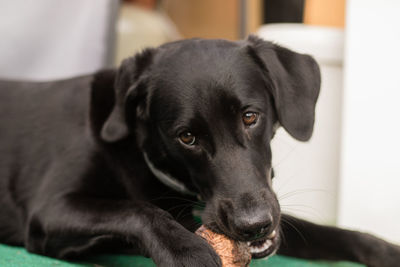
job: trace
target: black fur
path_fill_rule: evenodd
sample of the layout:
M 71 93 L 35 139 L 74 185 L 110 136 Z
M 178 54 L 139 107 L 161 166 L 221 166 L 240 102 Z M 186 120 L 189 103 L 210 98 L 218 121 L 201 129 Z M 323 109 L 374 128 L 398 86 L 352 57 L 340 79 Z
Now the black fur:
M 269 145 L 277 125 L 281 125 L 296 139 L 306 141 L 311 137 L 314 121 L 314 111 L 320 87 L 320 77 L 318 65 L 310 56 L 299 54 L 252 36 L 248 40 L 237 42 L 195 39 L 170 43 L 155 49 L 150 49 L 124 61 L 118 70 L 104 70 L 93 75 L 66 80 L 42 83 L 1 81 L 0 89 L 0 241 L 8 244 L 23 245 L 32 252 L 60 258 L 73 258 L 100 251 L 138 253 L 149 256 L 160 266 L 220 266 L 220 259 L 205 241 L 192 233 L 198 226 L 193 219 L 189 208 L 197 198 L 176 192 L 159 181 L 153 174 L 144 160 L 144 152 L 156 168 L 176 178 L 203 199 L 205 206 L 202 218 L 205 225 L 234 239 L 246 241 L 263 240 L 275 230 L 279 233 L 273 240 L 273 247 L 264 256 L 276 250 L 283 239 L 279 253 L 299 257 L 359 261 L 370 266 L 383 267 L 396 266 L 400 260 L 400 248 L 366 234 L 312 224 L 280 213 L 279 205 L 271 186 L 271 150 Z M 259 118 L 255 125 L 244 126 L 241 115 L 248 111 L 256 112 Z M 179 133 L 191 131 L 196 137 L 195 145 L 189 146 L 179 141 Z

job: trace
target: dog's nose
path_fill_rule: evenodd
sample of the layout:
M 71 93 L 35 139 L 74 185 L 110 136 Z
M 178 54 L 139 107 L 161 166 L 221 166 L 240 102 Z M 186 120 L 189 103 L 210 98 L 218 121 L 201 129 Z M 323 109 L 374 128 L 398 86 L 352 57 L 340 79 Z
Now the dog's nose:
M 235 220 L 235 224 L 237 232 L 245 239 L 248 241 L 255 240 L 263 237 L 272 231 L 272 227 L 273 223 L 271 214 L 267 212 L 263 212 L 253 216 L 246 216 L 239 219 Z

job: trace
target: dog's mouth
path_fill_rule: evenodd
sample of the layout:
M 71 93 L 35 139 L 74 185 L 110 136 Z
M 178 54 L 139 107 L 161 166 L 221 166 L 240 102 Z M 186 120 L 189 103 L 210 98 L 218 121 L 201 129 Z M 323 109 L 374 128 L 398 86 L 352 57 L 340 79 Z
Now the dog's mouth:
M 277 230 L 274 230 L 271 234 L 266 237 L 265 238 L 254 241 L 248 241 L 247 244 L 248 245 L 250 249 L 250 253 L 252 254 L 252 258 L 263 258 L 271 255 L 277 251 L 279 241 L 278 243 L 279 238 L 277 232 Z
M 245 243 L 249 248 L 250 253 L 252 254 L 252 258 L 255 259 L 263 258 L 271 256 L 278 250 L 280 243 L 279 226 L 274 230 L 267 236 L 256 240 L 248 241 L 244 240 L 238 236 L 234 235 L 229 231 L 223 231 L 224 227 L 219 227 L 219 225 L 215 223 L 210 223 L 212 224 L 207 224 L 207 228 L 211 229 L 213 231 L 227 236 L 232 239 Z

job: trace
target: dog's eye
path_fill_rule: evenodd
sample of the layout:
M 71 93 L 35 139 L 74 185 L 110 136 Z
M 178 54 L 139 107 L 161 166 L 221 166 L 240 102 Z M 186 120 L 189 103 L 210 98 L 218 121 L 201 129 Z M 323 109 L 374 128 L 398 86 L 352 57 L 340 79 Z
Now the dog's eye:
M 192 146 L 192 144 L 193 146 L 196 140 L 195 136 L 190 132 L 188 131 L 186 131 L 179 134 L 179 137 L 180 141 L 186 145 Z
M 243 122 L 246 126 L 250 126 L 255 124 L 257 122 L 258 118 L 258 113 L 252 112 L 245 112 L 242 117 Z

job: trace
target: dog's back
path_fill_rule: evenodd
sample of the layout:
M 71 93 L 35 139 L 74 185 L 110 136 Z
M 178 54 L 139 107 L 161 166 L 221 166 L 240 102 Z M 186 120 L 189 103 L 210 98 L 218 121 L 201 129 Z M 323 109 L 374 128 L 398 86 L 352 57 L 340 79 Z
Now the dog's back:
M 26 82 L 0 81 L 0 225 L 0 240 L 12 243 L 22 243 L 23 239 L 22 235 L 28 202 L 34 195 L 43 176 L 52 164 L 56 164 L 57 158 L 70 147 L 73 142 L 78 143 L 86 133 L 84 127 L 87 121 L 90 82 L 92 77 L 88 76 L 62 81 L 41 83 L 37 82 Z

